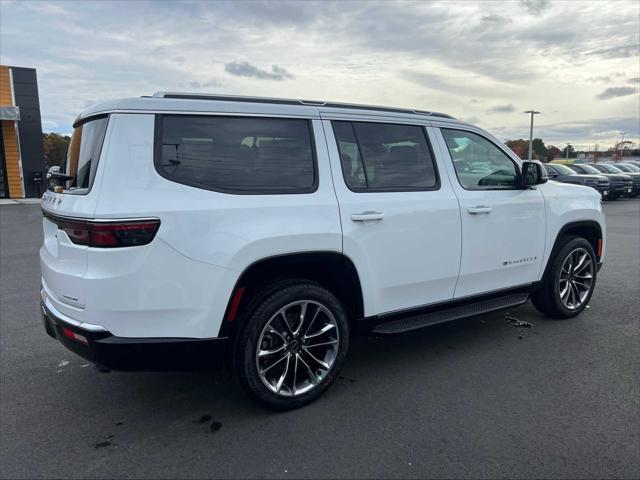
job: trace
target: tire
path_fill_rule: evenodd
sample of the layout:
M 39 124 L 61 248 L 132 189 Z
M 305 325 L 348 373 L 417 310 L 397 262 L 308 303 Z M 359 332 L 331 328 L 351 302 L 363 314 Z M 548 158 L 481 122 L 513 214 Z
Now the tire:
M 239 381 L 250 397 L 264 405 L 277 410 L 290 410 L 306 405 L 321 396 L 336 379 L 345 359 L 349 344 L 349 326 L 344 308 L 331 292 L 318 284 L 305 280 L 291 280 L 273 285 L 264 292 L 246 314 L 245 322 L 235 343 L 234 354 L 234 368 Z M 301 315 L 305 321 L 301 324 L 297 323 Z
M 532 303 L 540 312 L 551 318 L 562 319 L 575 317 L 585 309 L 589 302 L 595 288 L 597 276 L 597 262 L 593 248 L 587 240 L 581 237 L 571 236 L 564 236 L 552 257 L 543 279 L 541 288 L 534 292 L 531 296 Z

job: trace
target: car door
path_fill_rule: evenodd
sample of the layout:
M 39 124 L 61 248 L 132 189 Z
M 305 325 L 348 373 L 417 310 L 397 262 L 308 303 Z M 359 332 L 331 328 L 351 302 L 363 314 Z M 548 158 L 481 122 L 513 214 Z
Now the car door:
M 343 237 L 343 253 L 354 262 L 361 281 L 366 316 L 387 313 L 452 299 L 458 274 L 461 242 L 461 230 L 457 199 L 446 176 L 440 175 L 424 126 L 392 121 L 342 120 L 337 119 L 327 120 L 327 115 L 323 113 L 323 123 L 329 151 L 335 190 L 339 202 Z
M 446 161 L 453 188 L 459 200 L 462 229 L 462 253 L 459 277 L 454 296 L 460 298 L 528 284 L 539 279 L 545 244 L 545 219 L 544 198 L 538 187 L 524 188 L 519 187 L 520 166 L 498 142 L 480 130 L 475 130 L 470 127 L 440 125 L 436 133 L 441 154 Z

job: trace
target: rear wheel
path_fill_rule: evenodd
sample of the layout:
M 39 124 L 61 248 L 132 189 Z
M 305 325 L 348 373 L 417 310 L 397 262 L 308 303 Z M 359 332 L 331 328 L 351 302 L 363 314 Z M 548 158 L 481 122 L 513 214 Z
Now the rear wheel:
M 545 275 L 541 288 L 532 294 L 531 298 L 532 302 L 537 309 L 546 315 L 553 318 L 570 318 L 576 316 L 585 309 L 590 299 L 596 284 L 597 270 L 596 256 L 590 243 L 582 237 L 566 236 L 551 261 L 551 264 Z
M 249 314 L 236 344 L 235 358 L 236 372 L 242 386 L 253 398 L 270 407 L 283 410 L 298 408 L 316 399 L 326 391 L 335 379 L 344 361 L 348 347 L 349 333 L 347 317 L 341 304 L 331 292 L 317 284 L 305 281 L 297 281 L 275 287 L 263 297 Z

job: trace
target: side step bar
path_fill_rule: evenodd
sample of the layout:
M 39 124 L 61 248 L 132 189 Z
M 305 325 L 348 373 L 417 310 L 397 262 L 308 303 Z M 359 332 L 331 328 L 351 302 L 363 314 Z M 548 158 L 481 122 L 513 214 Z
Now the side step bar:
M 474 302 L 441 309 L 427 313 L 423 313 L 394 320 L 377 325 L 372 329 L 372 333 L 383 334 L 397 334 L 433 325 L 503 309 L 523 304 L 529 299 L 529 293 L 514 293 L 508 295 Z

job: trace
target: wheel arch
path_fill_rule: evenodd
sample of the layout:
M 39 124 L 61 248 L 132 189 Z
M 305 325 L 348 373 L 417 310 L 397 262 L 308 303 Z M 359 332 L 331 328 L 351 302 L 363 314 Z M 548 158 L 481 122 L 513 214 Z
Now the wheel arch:
M 246 318 L 245 314 L 260 298 L 260 294 L 265 291 L 264 286 L 289 279 L 303 279 L 315 282 L 330 290 L 340 301 L 345 309 L 351 326 L 359 319 L 364 318 L 364 302 L 360 278 L 353 262 L 341 252 L 315 251 L 279 255 L 261 259 L 248 266 L 238 278 L 227 302 L 225 313 L 219 332 L 219 337 L 234 337 Z
M 596 255 L 598 263 L 601 259 L 602 233 L 602 227 L 596 220 L 584 220 L 582 221 L 572 221 L 562 226 L 556 235 L 554 243 L 547 260 L 542 279 L 546 276 L 547 272 L 550 267 L 561 244 L 563 237 L 569 235 L 585 238 L 591 245 Z

